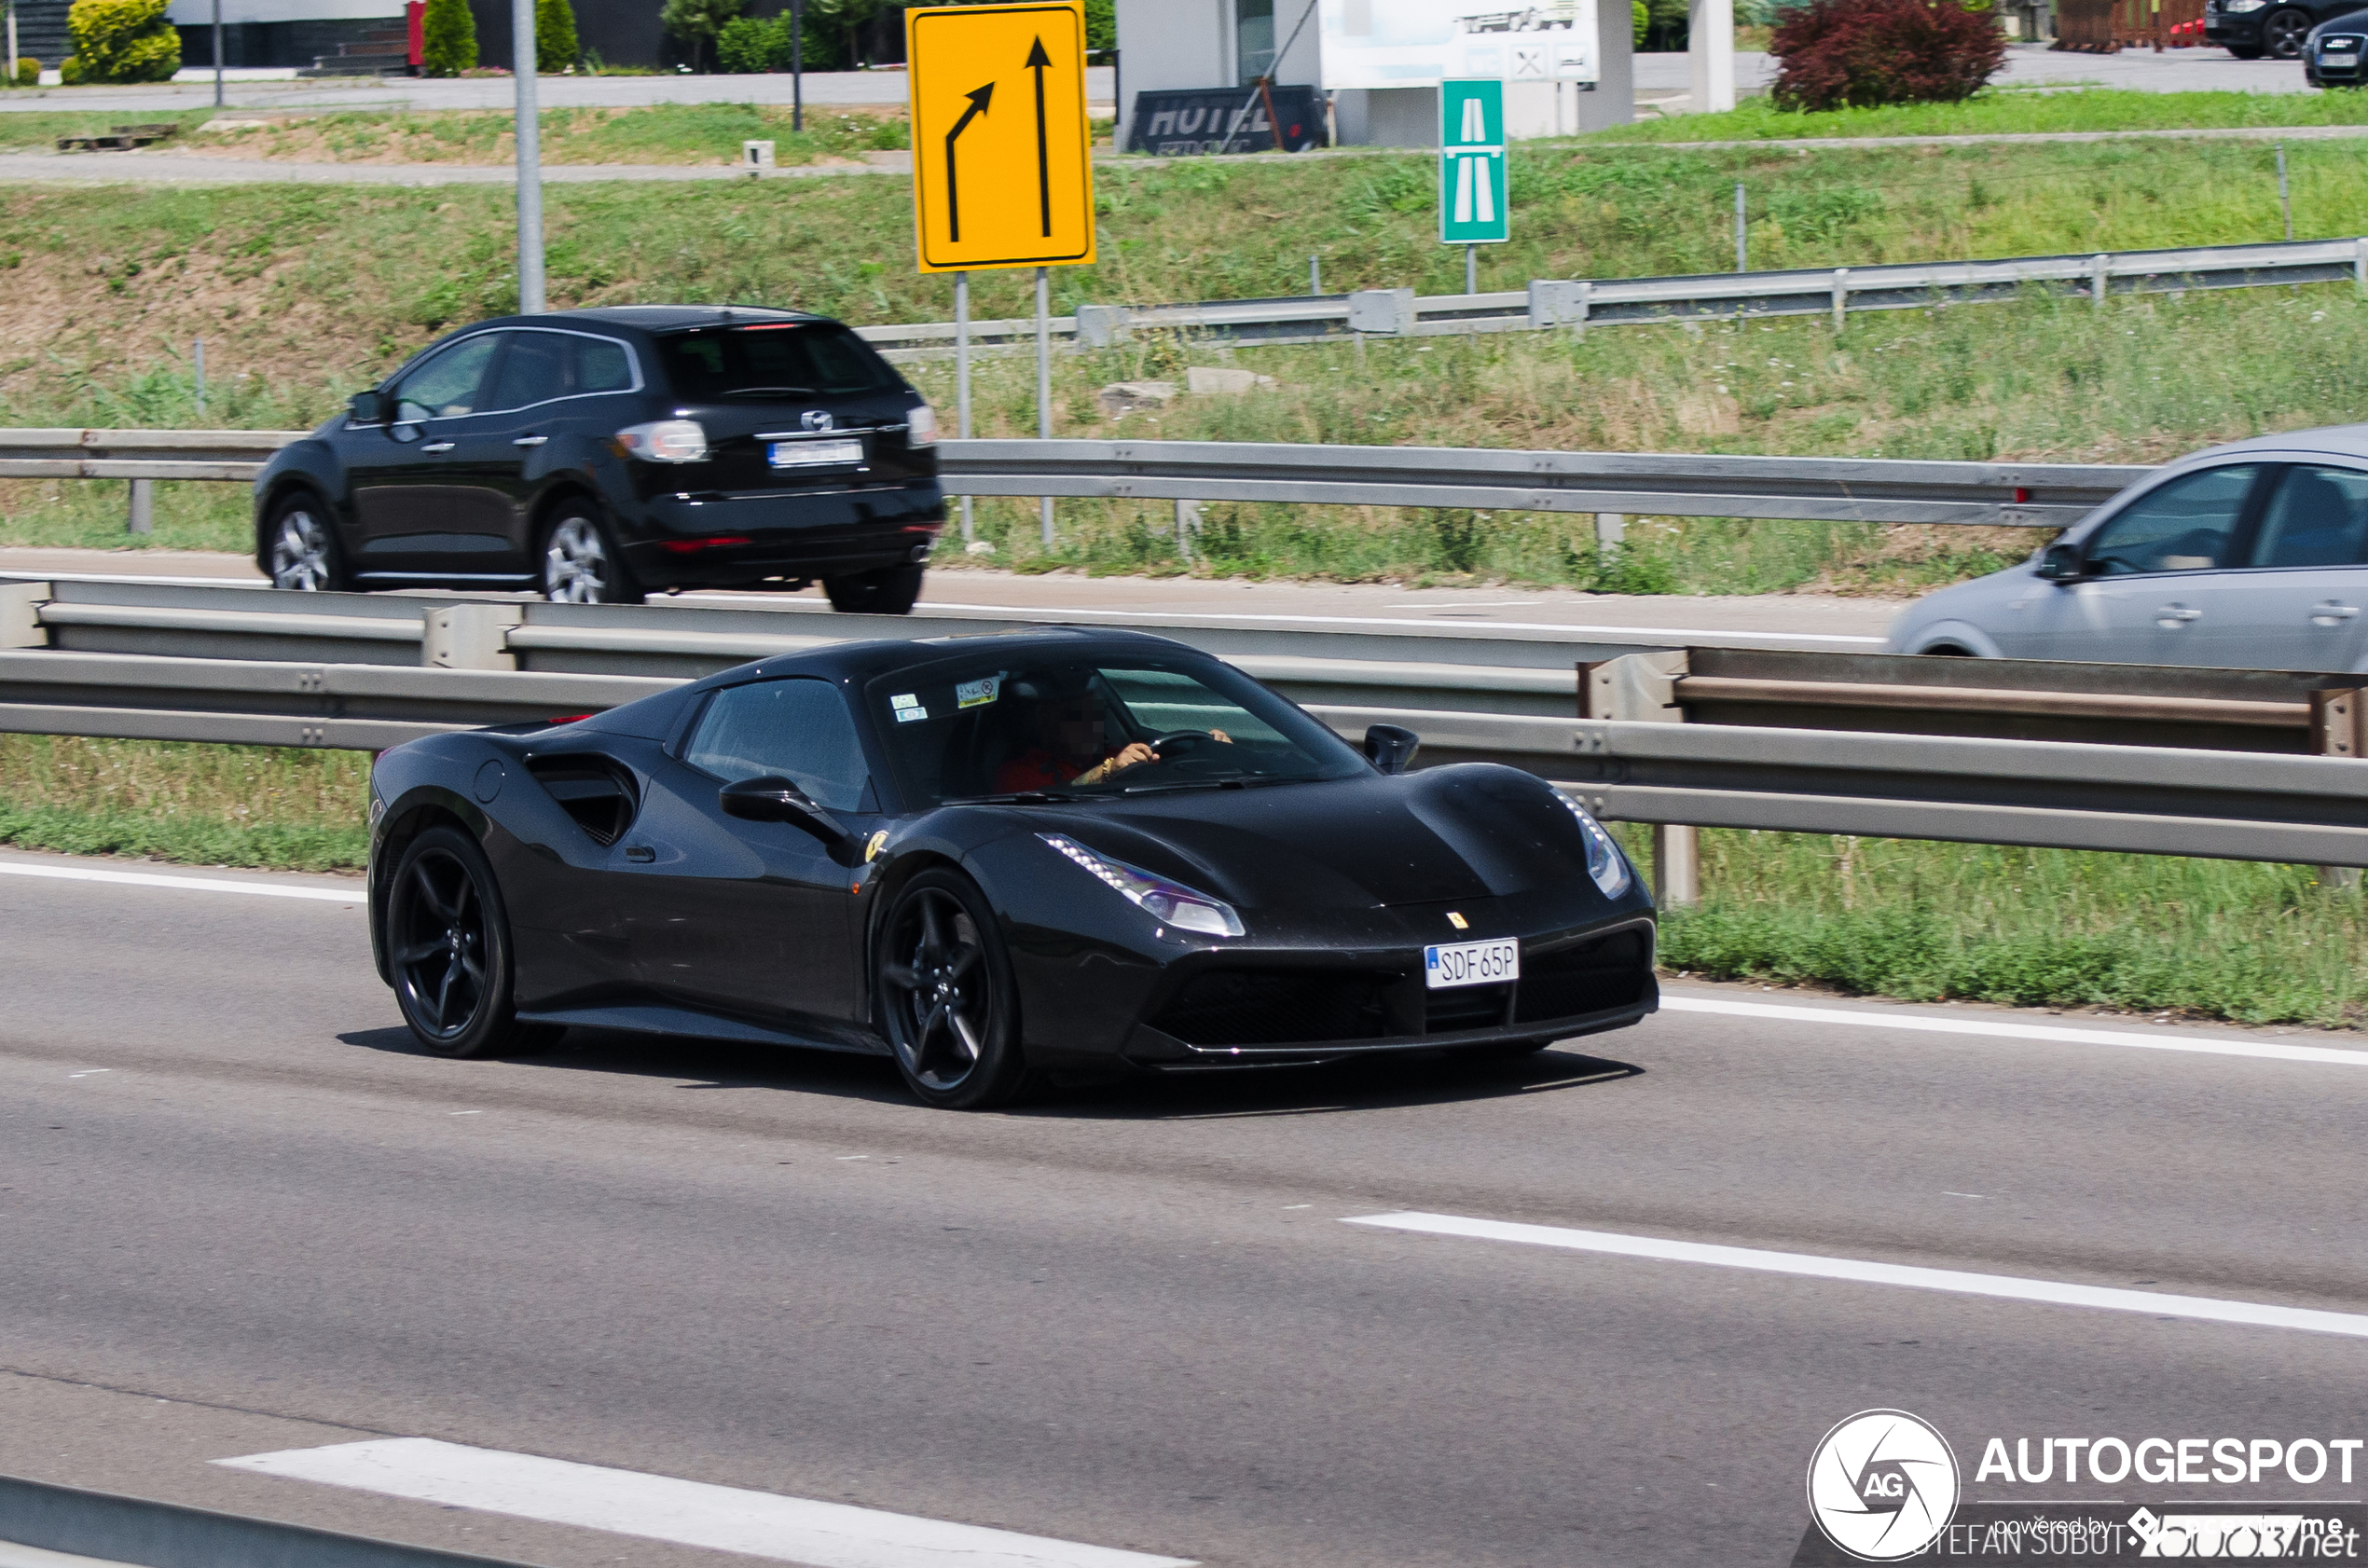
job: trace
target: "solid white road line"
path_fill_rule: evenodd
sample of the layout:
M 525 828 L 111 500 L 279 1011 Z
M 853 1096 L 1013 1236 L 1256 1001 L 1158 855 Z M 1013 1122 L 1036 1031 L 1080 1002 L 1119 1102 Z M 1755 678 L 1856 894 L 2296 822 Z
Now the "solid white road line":
M 1883 1028 L 1929 1033 L 2128 1048 L 2261 1059 L 2368 1066 L 2368 1051 L 2274 1042 L 2029 1025 L 1973 1017 L 1959 1018 L 1729 1000 L 1720 997 L 1665 992 L 1660 998 L 1661 1011 L 1711 1014 L 1854 1027 Z
M 1519 1243 L 1661 1261 L 1691 1263 L 1836 1280 L 2257 1327 L 2275 1327 L 2368 1338 L 2368 1315 L 2284 1307 L 2237 1300 L 2085 1286 L 2050 1281 L 1670 1240 L 1559 1227 L 1504 1222 L 1414 1212 L 1347 1218 L 1346 1223 L 1434 1234 Z
M 217 878 L 180 876 L 25 862 L 0 861 L 0 874 L 166 888 L 203 892 L 253 895 L 359 904 L 366 901 L 366 889 L 358 882 L 351 892 L 316 887 L 286 886 Z
M 420 1438 L 392 1438 L 219 1460 L 222 1465 L 430 1502 L 826 1568 L 1192 1568 L 1190 1561 L 837 1504 Z

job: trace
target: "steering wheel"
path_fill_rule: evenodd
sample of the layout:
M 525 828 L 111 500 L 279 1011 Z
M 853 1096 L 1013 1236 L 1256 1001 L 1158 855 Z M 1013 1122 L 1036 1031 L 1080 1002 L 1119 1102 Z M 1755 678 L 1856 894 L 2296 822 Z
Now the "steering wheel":
M 1216 743 L 1216 738 L 1210 732 L 1204 730 L 1177 730 L 1162 735 L 1148 743 L 1163 762 L 1168 760 L 1169 748 L 1180 742 L 1192 742 L 1194 746 L 1182 749 L 1190 750 L 1202 742 Z

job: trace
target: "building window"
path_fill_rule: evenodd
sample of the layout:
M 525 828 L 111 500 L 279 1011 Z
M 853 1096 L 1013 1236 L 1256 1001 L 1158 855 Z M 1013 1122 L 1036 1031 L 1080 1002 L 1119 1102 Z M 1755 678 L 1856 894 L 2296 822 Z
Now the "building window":
M 1236 53 L 1242 85 L 1248 85 L 1273 70 L 1275 44 L 1273 0 L 1236 0 Z

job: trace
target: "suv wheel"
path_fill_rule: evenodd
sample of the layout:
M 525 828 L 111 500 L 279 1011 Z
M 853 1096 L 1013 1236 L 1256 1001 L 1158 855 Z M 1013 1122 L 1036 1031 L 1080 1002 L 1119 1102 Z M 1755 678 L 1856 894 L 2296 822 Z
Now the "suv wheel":
M 2262 36 L 2266 52 L 2274 59 L 2290 60 L 2300 58 L 2305 39 L 2314 24 L 2309 15 L 2302 10 L 2289 7 L 2275 12 L 2263 22 Z
M 824 578 L 824 591 L 833 610 L 841 612 L 902 615 L 911 612 L 921 589 L 925 568 L 919 563 L 845 576 Z
M 272 515 L 268 527 L 268 573 L 274 588 L 294 591 L 342 591 L 347 585 L 339 549 L 325 508 L 310 495 L 297 495 L 281 502 Z
M 595 517 L 581 510 L 569 508 L 558 516 L 545 535 L 542 569 L 542 589 L 548 601 L 569 603 L 640 603 L 645 596 L 632 581 L 626 563 L 605 527 Z

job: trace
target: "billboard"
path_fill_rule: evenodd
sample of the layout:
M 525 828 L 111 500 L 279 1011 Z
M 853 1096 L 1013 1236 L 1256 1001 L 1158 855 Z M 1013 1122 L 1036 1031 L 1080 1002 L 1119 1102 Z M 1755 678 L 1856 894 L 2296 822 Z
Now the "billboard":
M 1594 83 L 1600 74 L 1596 57 L 1598 0 L 1541 0 L 1523 6 L 1494 0 L 1320 0 L 1321 78 L 1326 89 L 1374 89 L 1435 86 L 1450 76 Z

